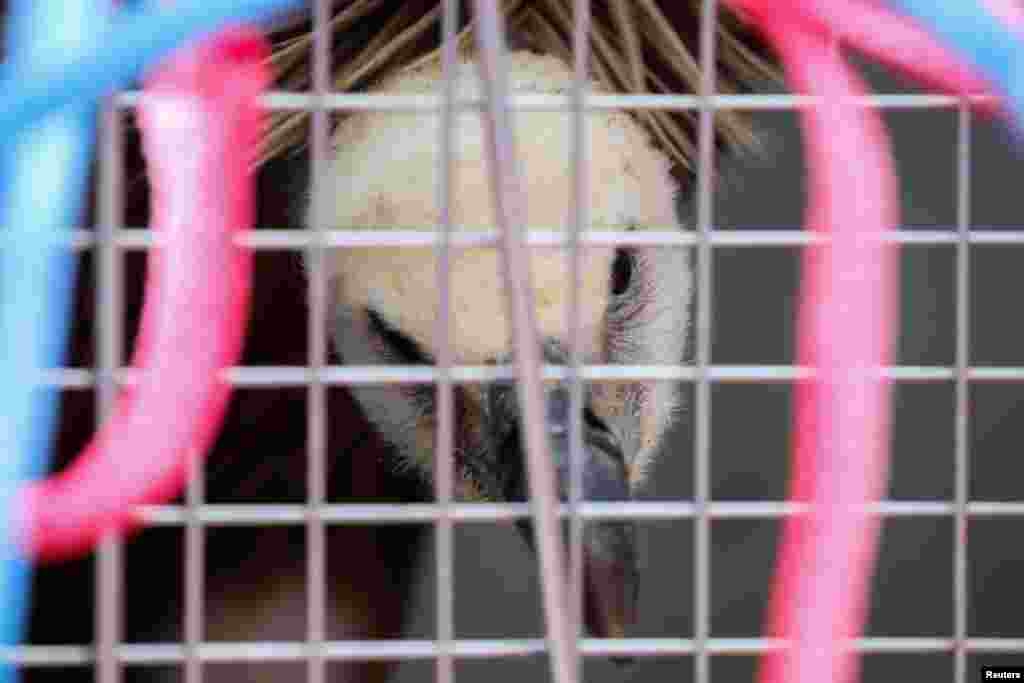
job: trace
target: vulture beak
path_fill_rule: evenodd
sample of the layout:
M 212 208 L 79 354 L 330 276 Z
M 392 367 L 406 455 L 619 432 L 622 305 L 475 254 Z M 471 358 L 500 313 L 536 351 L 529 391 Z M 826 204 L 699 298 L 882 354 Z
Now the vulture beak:
M 623 638 L 627 627 L 635 623 L 638 584 L 633 523 L 619 521 L 587 521 L 583 533 L 584 581 L 584 616 L 587 629 L 596 638 Z M 516 394 L 511 383 L 499 383 L 488 388 L 486 416 L 498 469 L 503 475 L 503 496 L 506 500 L 519 502 L 527 499 L 525 464 Z M 627 501 L 630 497 L 622 449 L 612 432 L 591 411 L 585 410 L 583 425 L 582 500 L 587 501 Z M 562 383 L 546 386 L 545 395 L 550 451 L 556 465 L 559 493 L 562 500 L 568 500 L 571 483 L 570 434 L 570 396 L 568 387 Z M 528 520 L 521 520 L 518 525 L 527 543 L 534 548 L 532 525 Z

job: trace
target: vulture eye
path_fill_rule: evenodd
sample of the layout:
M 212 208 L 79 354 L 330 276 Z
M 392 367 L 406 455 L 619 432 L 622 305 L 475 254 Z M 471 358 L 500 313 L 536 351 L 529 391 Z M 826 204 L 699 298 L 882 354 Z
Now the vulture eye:
M 611 291 L 614 296 L 622 296 L 628 289 L 633 276 L 634 266 L 634 261 L 633 257 L 629 251 L 617 248 L 612 266 L 611 281 Z

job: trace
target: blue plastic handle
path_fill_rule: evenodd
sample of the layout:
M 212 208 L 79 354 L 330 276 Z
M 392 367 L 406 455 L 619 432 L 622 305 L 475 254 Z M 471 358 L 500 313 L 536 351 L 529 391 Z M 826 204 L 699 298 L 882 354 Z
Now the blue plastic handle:
M 57 62 L 35 70 L 31 79 L 9 77 L 0 79 L 0 130 L 9 135 L 18 131 L 44 114 L 73 102 L 95 99 L 120 87 L 126 87 L 144 71 L 158 63 L 186 41 L 207 37 L 232 23 L 270 20 L 284 11 L 305 5 L 302 0 L 177 0 L 170 6 L 152 3 L 122 9 L 95 39 Z
M 42 476 L 48 464 L 57 405 L 57 392 L 42 386 L 42 371 L 62 365 L 76 266 L 73 254 L 66 245 L 66 232 L 79 222 L 92 153 L 98 98 L 130 82 L 187 40 L 208 36 L 233 21 L 269 19 L 278 11 L 300 5 L 299 0 L 178 0 L 172 7 L 138 3 L 114 13 L 112 0 L 14 0 L 9 6 L 7 37 L 9 60 L 0 66 L 0 315 L 0 374 L 6 386 L 0 393 L 0 599 L 0 646 L 19 643 L 29 604 L 30 565 L 12 537 L 15 493 L 27 479 Z M 9 664 L 0 664 L 0 683 L 17 681 L 17 671 Z
M 0 143 L 0 229 L 4 240 L 0 252 L 0 373 L 5 385 L 0 395 L 0 442 L 4 446 L 0 466 L 0 595 L 4 600 L 0 616 L 0 642 L 8 646 L 20 642 L 29 602 L 31 570 L 30 562 L 21 555 L 12 536 L 13 500 L 15 491 L 25 480 L 43 475 L 49 460 L 58 393 L 41 385 L 42 370 L 61 365 L 66 339 L 76 266 L 72 251 L 60 240 L 80 218 L 83 192 L 90 162 L 95 121 L 94 99 L 81 98 L 72 106 L 39 119 L 23 131 L 5 130 Z M 20 82 L 31 78 L 33 72 L 58 62 L 100 33 L 112 13 L 108 0 L 19 0 L 11 4 L 7 32 L 10 59 L 0 67 L 4 79 Z M 16 681 L 18 672 L 7 663 L 0 668 L 0 681 Z

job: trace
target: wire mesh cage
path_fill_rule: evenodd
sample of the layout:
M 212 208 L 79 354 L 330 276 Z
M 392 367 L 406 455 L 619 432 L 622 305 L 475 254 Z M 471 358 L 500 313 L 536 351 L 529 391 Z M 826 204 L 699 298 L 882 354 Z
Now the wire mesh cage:
M 456 395 L 460 388 L 512 377 L 498 365 L 453 366 L 450 353 L 433 365 L 345 366 L 333 355 L 327 254 L 337 249 L 438 246 L 441 255 L 479 237 L 381 230 L 351 231 L 306 213 L 306 198 L 324 182 L 332 155 L 331 124 L 347 112 L 381 111 L 456 116 L 446 97 L 383 95 L 363 91 L 377 60 L 407 60 L 423 46 L 390 52 L 346 26 L 356 14 L 390 16 L 398 35 L 460 36 L 471 9 L 458 3 L 319 2 L 298 23 L 282 28 L 281 84 L 264 99 L 296 151 L 274 154 L 259 171 L 259 228 L 240 237 L 256 254 L 254 304 L 244 363 L 228 373 L 237 395 L 205 473 L 194 475 L 181 502 L 142 510 L 149 529 L 125 544 L 110 538 L 88 559 L 45 568 L 36 576 L 30 641 L 8 652 L 27 680 L 256 681 L 306 676 L 311 681 L 506 679 L 548 676 L 538 568 L 513 529 L 529 512 L 526 504 L 453 502 Z M 777 647 L 762 631 L 779 521 L 796 510 L 785 499 L 792 385 L 806 373 L 794 364 L 794 325 L 800 251 L 813 240 L 801 227 L 804 189 L 795 97 L 763 79 L 752 94 L 739 94 L 709 56 L 740 48 L 720 45 L 718 3 L 702 0 L 686 42 L 698 59 L 692 92 L 607 92 L 513 97 L 515 110 L 564 109 L 577 126 L 587 110 L 628 110 L 649 123 L 652 111 L 678 114 L 680 142 L 661 142 L 693 160 L 678 197 L 680 232 L 609 232 L 604 243 L 626 246 L 641 239 L 690 254 L 694 291 L 687 355 L 678 365 L 550 367 L 578 384 L 634 378 L 680 385 L 684 407 L 637 501 L 580 504 L 572 518 L 632 519 L 638 524 L 639 622 L 622 638 L 582 638 L 580 680 L 753 680 L 757 655 Z M 1016 541 L 1022 506 L 1016 451 L 1024 327 L 1013 313 L 1016 258 L 1024 239 L 1013 210 L 1019 161 L 1001 129 L 976 119 L 965 100 L 913 90 L 871 64 L 864 65 L 892 134 L 901 177 L 906 226 L 894 234 L 900 245 L 902 321 L 894 379 L 893 466 L 888 498 L 877 506 L 885 521 L 867 636 L 859 641 L 865 682 L 911 674 L 922 679 L 970 681 L 982 664 L 1024 664 L 1024 631 L 1012 600 L 1024 557 Z M 141 94 L 134 90 L 113 96 L 102 116 L 90 227 L 75 234 L 82 261 L 70 363 L 53 376 L 63 392 L 59 458 L 66 462 L 111 408 L 137 332 L 146 249 L 149 193 L 133 113 Z M 438 392 L 439 458 L 433 486 L 397 462 L 348 389 L 411 384 Z M 746 155 L 719 157 L 719 134 L 733 124 L 732 112 L 749 116 L 758 150 Z M 450 160 L 438 166 L 440 216 L 449 216 Z M 336 85 L 336 60 L 351 59 L 358 92 Z M 559 8 L 573 18 L 573 3 L 550 1 L 544 17 Z M 437 147 L 452 152 L 452 133 L 443 126 Z M 566 62 L 573 63 L 572 35 L 562 35 Z M 369 63 L 346 53 L 354 45 L 366 46 Z M 573 146 L 574 175 L 584 164 L 582 146 Z M 453 44 L 439 59 L 451 66 L 457 56 Z M 596 12 L 614 12 L 613 3 L 594 3 Z M 627 669 L 609 660 L 635 657 Z

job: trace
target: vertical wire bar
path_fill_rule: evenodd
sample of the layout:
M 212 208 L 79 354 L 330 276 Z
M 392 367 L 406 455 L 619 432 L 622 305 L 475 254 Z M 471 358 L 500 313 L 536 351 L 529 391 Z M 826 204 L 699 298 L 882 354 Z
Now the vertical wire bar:
M 185 683 L 201 683 L 203 679 L 203 665 L 199 655 L 199 646 L 203 639 L 203 628 L 204 620 L 203 599 L 205 587 L 204 575 L 205 555 L 205 530 L 199 512 L 205 497 L 204 474 L 204 458 L 190 456 L 189 461 L 192 465 L 186 491 L 185 568 L 185 606 L 184 633 L 186 642 L 185 655 Z
M 121 361 L 122 315 L 122 284 L 121 257 L 115 238 L 123 220 L 122 185 L 123 170 L 121 116 L 112 98 L 107 101 L 101 116 L 100 193 L 100 217 L 96 252 L 98 281 L 96 289 L 94 338 L 98 344 L 97 393 L 97 429 L 101 426 L 113 412 L 117 391 L 114 374 Z M 121 683 L 122 669 L 117 654 L 122 632 L 121 597 L 123 546 L 114 532 L 102 538 L 98 548 L 95 585 L 96 599 L 95 629 L 96 651 L 96 683 Z
M 957 206 L 958 237 L 956 259 L 956 351 L 955 422 L 955 492 L 954 559 L 954 679 L 956 683 L 966 683 L 967 595 L 967 508 L 969 496 L 968 447 L 968 416 L 969 386 L 967 381 L 969 364 L 969 295 L 968 291 L 970 210 L 971 114 L 966 101 L 961 101 L 958 112 Z
M 454 683 L 454 661 L 452 656 L 454 635 L 454 556 L 453 523 L 450 513 L 454 484 L 454 391 L 450 370 L 454 360 L 450 341 L 450 248 L 453 157 L 455 152 L 454 137 L 455 120 L 454 111 L 458 3 L 454 0 L 443 0 L 442 17 L 442 57 L 443 97 L 441 113 L 440 140 L 443 161 L 439 170 L 438 196 L 441 224 L 441 234 L 437 250 L 437 276 L 439 296 L 438 337 L 437 423 L 438 427 L 434 469 L 435 493 L 439 513 L 435 523 L 435 537 L 437 609 L 437 657 L 435 661 L 435 678 L 438 683 Z
M 495 3 L 477 0 L 474 4 L 483 81 L 486 97 L 484 123 L 489 150 L 492 192 L 501 238 L 502 264 L 511 321 L 518 382 L 517 389 L 522 418 L 523 439 L 526 444 L 529 484 L 542 582 L 542 591 L 552 673 L 555 683 L 577 683 L 574 667 L 576 643 L 570 620 L 565 568 L 557 510 L 559 503 L 555 488 L 555 473 L 549 450 L 540 371 L 541 367 L 527 252 L 524 242 L 525 205 L 521 190 L 520 172 L 514 150 L 513 119 L 508 103 L 508 82 L 503 63 L 505 48 L 503 20 Z
M 191 465 L 186 491 L 185 568 L 185 607 L 184 634 L 186 643 L 185 654 L 185 683 L 201 683 L 203 679 L 203 665 L 199 655 L 199 647 L 204 637 L 204 614 L 203 603 L 205 588 L 204 566 L 205 562 L 205 535 L 202 523 L 199 517 L 199 509 L 203 504 L 205 496 L 204 470 L 205 458 L 199 457 L 190 457 L 188 461 Z
M 326 364 L 326 340 L 327 292 L 326 288 L 325 217 L 314 208 L 312 224 L 313 233 L 309 253 L 309 315 L 308 322 L 309 366 L 313 371 L 307 394 L 307 508 L 311 513 L 306 521 L 307 537 L 307 680 L 311 683 L 326 683 L 326 661 L 324 655 L 324 643 L 326 639 L 326 601 L 327 581 L 325 525 L 319 513 L 326 501 L 326 390 L 319 373 Z M 313 86 L 316 103 L 312 116 L 311 139 L 311 179 L 313 196 L 320 196 L 319 183 L 323 182 L 329 146 L 327 114 L 324 99 L 330 88 L 330 0 L 316 0 L 314 4 L 313 27 Z
M 694 462 L 694 502 L 696 510 L 694 537 L 694 622 L 695 657 L 694 662 L 695 683 L 707 683 L 710 679 L 710 665 L 707 644 L 710 634 L 710 519 L 709 515 L 710 479 L 711 400 L 709 374 L 712 316 L 711 312 L 712 254 L 710 241 L 713 216 L 712 196 L 714 167 L 714 123 L 711 99 L 716 90 L 716 72 L 715 33 L 718 9 L 716 0 L 703 0 L 700 33 L 701 74 L 698 143 L 697 213 L 698 231 L 696 362 L 697 378 L 695 389 L 696 412 Z
M 574 639 L 580 638 L 583 619 L 584 570 L 583 540 L 584 522 L 578 513 L 583 494 L 583 456 L 582 419 L 584 404 L 584 388 L 581 373 L 581 339 L 580 293 L 582 288 L 581 255 L 579 239 L 580 232 L 589 226 L 589 176 L 585 108 L 585 98 L 589 89 L 589 39 L 591 15 L 591 0 L 574 0 L 574 23 L 573 51 L 574 59 L 574 82 L 571 94 L 572 120 L 572 133 L 571 160 L 573 179 L 572 214 L 568 242 L 571 260 L 569 274 L 571 284 L 568 317 L 570 353 L 568 375 L 570 386 L 570 480 L 569 493 L 570 521 L 569 606 L 570 622 Z M 577 639 L 576 656 L 573 662 L 577 677 L 581 677 L 581 662 Z

